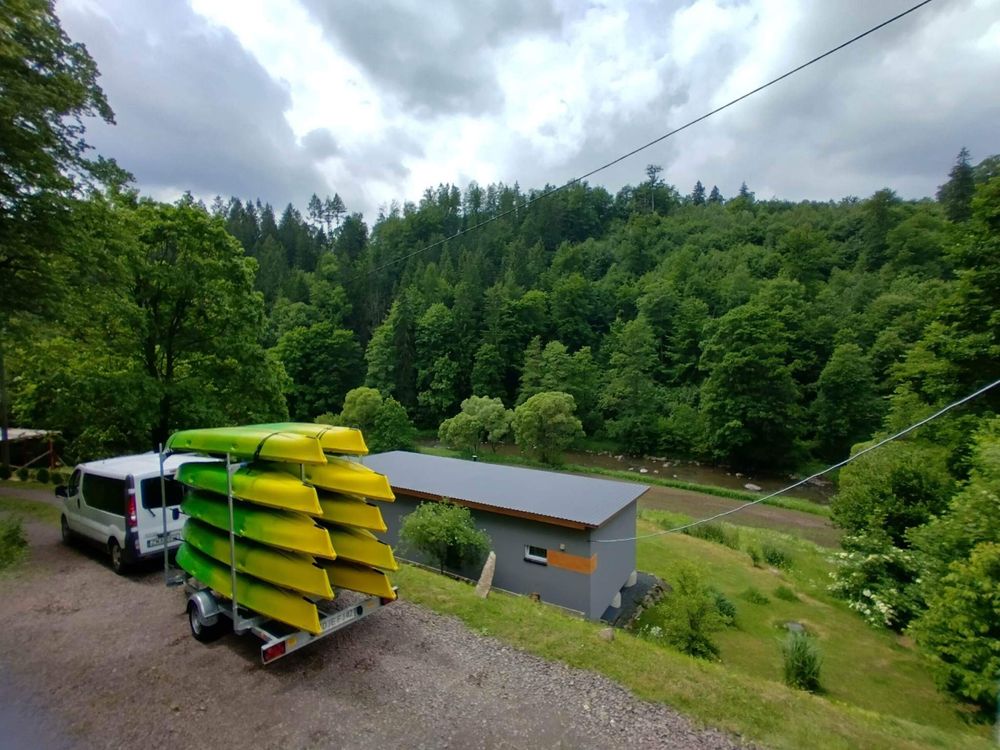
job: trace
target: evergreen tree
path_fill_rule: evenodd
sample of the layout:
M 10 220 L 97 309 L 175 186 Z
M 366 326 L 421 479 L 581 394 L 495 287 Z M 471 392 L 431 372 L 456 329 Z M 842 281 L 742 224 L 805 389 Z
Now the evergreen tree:
M 949 178 L 948 182 L 939 187 L 936 198 L 943 205 L 947 218 L 953 222 L 963 222 L 970 218 L 972 211 L 972 201 L 975 190 L 975 181 L 973 168 L 971 164 L 969 151 L 963 146 L 956 158 L 956 162 L 949 173 Z
M 706 201 L 706 191 L 700 180 L 695 183 L 695 185 L 690 196 L 692 204 L 697 206 L 704 205 Z
M 723 197 L 717 186 L 713 185 L 712 189 L 709 195 L 707 202 L 711 204 L 720 204 L 724 202 Z

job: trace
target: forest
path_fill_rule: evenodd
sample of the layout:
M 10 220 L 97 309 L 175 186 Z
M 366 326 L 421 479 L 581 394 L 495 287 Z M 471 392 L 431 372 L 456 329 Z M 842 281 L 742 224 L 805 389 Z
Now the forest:
M 370 224 L 336 195 L 278 209 L 259 200 L 218 197 L 206 204 L 191 194 L 169 204 L 141 196 L 123 166 L 87 152 L 83 117 L 114 119 L 90 57 L 64 35 L 49 5 L 15 2 L 26 20 L 3 53 L 3 106 L 18 112 L 0 123 L 0 384 L 4 422 L 61 432 L 66 462 L 153 448 L 178 428 L 318 417 L 372 428 L 376 448 L 405 447 L 415 428 L 434 432 L 481 396 L 548 421 L 566 420 L 574 441 L 599 441 L 621 452 L 689 457 L 737 468 L 795 471 L 836 461 L 1000 377 L 1000 156 L 974 159 L 962 148 L 934 199 L 903 200 L 889 186 L 869 196 L 822 202 L 758 199 L 746 183 L 731 197 L 698 181 L 687 193 L 668 183 L 655 164 L 616 193 L 588 183 L 532 188 L 501 184 L 428 187 L 419 201 L 385 206 Z M 833 518 L 849 532 L 837 585 L 862 615 L 881 628 L 911 629 L 935 656 L 945 690 L 987 709 L 994 705 L 993 677 L 1000 667 L 1000 391 L 995 389 L 902 440 L 843 469 Z M 957 634 L 948 623 L 979 623 Z

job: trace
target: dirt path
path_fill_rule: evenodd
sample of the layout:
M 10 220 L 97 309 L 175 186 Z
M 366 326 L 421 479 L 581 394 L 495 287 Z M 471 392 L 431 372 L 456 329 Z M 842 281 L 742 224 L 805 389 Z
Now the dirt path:
M 27 525 L 32 544 L 30 559 L 12 573 L 0 576 L 0 663 L 5 707 L 1 716 L 7 737 L 43 738 L 44 746 L 177 748 L 210 746 L 263 747 L 439 748 L 620 747 L 736 748 L 736 740 L 713 730 L 695 729 L 690 721 L 665 707 L 640 701 L 618 685 L 595 674 L 544 661 L 468 631 L 458 620 L 439 616 L 402 600 L 355 626 L 265 668 L 258 666 L 259 645 L 252 637 L 229 636 L 207 647 L 189 637 L 182 590 L 165 588 L 156 570 L 126 578 L 115 576 L 98 554 L 62 546 L 56 528 L 35 522 Z
M 758 504 L 725 518 L 726 523 L 778 530 L 804 538 L 826 547 L 837 547 L 842 533 L 825 517 L 763 504 Z M 739 506 L 741 501 L 684 490 L 652 485 L 639 501 L 641 508 L 664 510 L 681 513 L 697 518 L 703 518 Z

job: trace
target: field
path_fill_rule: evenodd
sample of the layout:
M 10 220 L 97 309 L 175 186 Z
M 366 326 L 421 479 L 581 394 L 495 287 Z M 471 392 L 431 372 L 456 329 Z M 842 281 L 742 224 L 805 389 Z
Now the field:
M 936 690 L 919 653 L 907 639 L 874 630 L 827 591 L 833 551 L 776 531 L 742 528 L 738 529 L 740 545 L 759 546 L 765 543 L 782 550 L 790 561 L 786 570 L 755 566 L 746 552 L 678 533 L 645 539 L 638 544 L 639 568 L 669 580 L 680 563 L 694 564 L 704 579 L 733 601 L 737 609 L 737 625 L 716 634 L 721 659 L 717 662 L 697 660 L 635 635 L 620 632 L 611 644 L 598 639 L 599 626 L 521 598 L 495 593 L 485 603 L 475 597 L 468 586 L 407 565 L 398 577 L 405 597 L 443 613 L 455 614 L 473 629 L 543 656 L 602 673 L 624 684 L 644 699 L 671 704 L 706 724 L 729 730 L 768 746 L 794 748 L 898 747 L 989 747 L 987 727 L 968 723 L 961 709 Z M 800 622 L 817 640 L 823 655 L 822 694 L 812 695 L 787 688 L 781 681 L 780 644 L 788 621 Z M 650 533 L 684 518 L 678 515 L 644 511 L 638 532 Z M 767 604 L 753 604 L 745 598 L 749 588 L 766 596 Z

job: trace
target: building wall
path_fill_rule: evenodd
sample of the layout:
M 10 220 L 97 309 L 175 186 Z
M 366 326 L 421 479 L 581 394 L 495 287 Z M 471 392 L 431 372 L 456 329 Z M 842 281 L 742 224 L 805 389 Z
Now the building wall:
M 471 510 L 476 525 L 490 535 L 497 558 L 493 584 L 499 588 L 526 595 L 537 592 L 542 600 L 575 610 L 595 619 L 602 614 L 635 565 L 634 550 L 631 565 L 619 582 L 617 577 L 622 565 L 624 550 L 612 550 L 609 558 L 615 564 L 606 576 L 601 569 L 601 560 L 609 552 L 595 547 L 610 547 L 618 545 L 591 545 L 590 531 L 573 529 L 479 510 Z M 400 549 L 398 535 L 402 518 L 414 510 L 422 500 L 397 493 L 396 503 L 379 503 L 389 531 L 381 537 L 399 551 L 400 557 L 427 563 L 416 550 Z M 549 565 L 542 565 L 526 561 L 524 555 L 526 544 L 549 550 Z M 457 571 L 471 578 L 477 578 L 480 570 Z M 602 585 L 594 586 L 594 576 L 599 573 Z M 616 580 L 613 591 L 606 592 L 610 580 Z M 592 602 L 592 593 L 597 590 L 600 601 Z M 634 503 L 632 503 L 632 532 L 634 532 Z M 595 551 L 599 554 L 596 562 L 592 557 Z
M 597 556 L 597 566 L 590 578 L 590 609 L 587 614 L 590 619 L 599 619 L 636 568 L 636 543 L 633 538 L 626 542 L 602 543 L 592 541 L 599 539 L 618 539 L 635 537 L 636 525 L 637 502 L 633 501 L 598 528 L 591 531 L 590 553 Z

